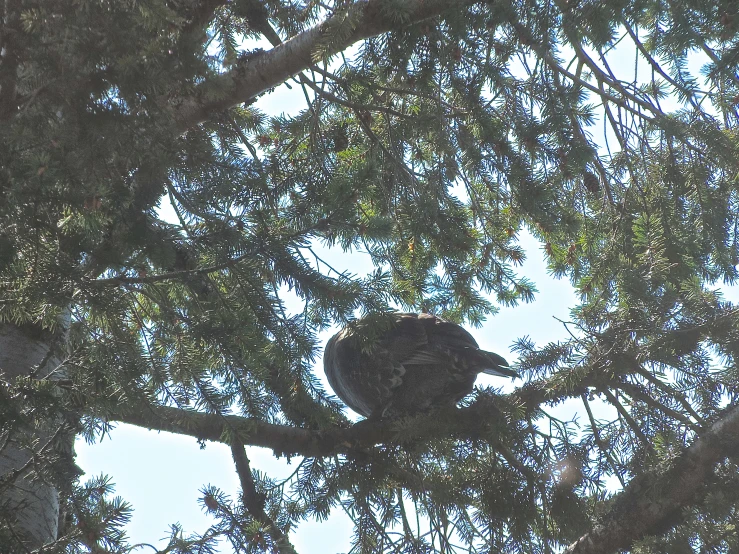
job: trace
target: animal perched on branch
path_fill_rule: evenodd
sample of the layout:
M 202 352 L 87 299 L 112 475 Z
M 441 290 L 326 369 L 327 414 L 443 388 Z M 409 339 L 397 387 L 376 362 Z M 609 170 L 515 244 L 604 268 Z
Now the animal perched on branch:
M 506 360 L 497 354 L 481 350 L 472 336 L 460 326 L 429 314 L 394 313 L 369 316 L 352 322 L 328 341 L 324 354 L 324 369 L 329 382 L 336 394 L 353 410 L 366 417 L 388 417 L 428 410 L 441 405 L 455 403 L 471 392 L 478 373 L 514 377 L 516 373 L 508 367 Z

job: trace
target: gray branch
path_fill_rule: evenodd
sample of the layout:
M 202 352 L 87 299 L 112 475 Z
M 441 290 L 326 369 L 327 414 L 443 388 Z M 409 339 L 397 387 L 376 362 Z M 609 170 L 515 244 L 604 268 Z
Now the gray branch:
M 323 49 L 326 57 L 340 52 L 358 41 L 387 32 L 405 27 L 447 12 L 458 11 L 467 5 L 477 3 L 471 0 L 407 0 L 404 5 L 405 15 L 402 21 L 391 18 L 383 8 L 384 0 L 363 0 L 352 5 L 348 11 L 335 14 L 320 24 L 305 31 L 269 50 L 242 61 L 228 72 L 217 76 L 197 89 L 193 95 L 186 98 L 172 101 L 176 128 L 181 132 L 207 120 L 212 114 L 241 103 L 249 101 L 313 65 L 315 54 Z M 340 38 L 326 43 L 331 29 L 340 25 L 350 25 L 353 30 Z M 222 92 L 217 95 L 203 92 L 205 88 Z
M 651 535 L 663 534 L 681 522 L 682 510 L 701 501 L 707 493 L 706 485 L 716 465 L 730 456 L 739 455 L 739 406 L 729 410 L 680 455 L 673 460 L 668 468 L 650 471 L 635 477 L 614 500 L 613 507 L 592 529 L 566 550 L 566 554 L 609 554 L 629 547 L 635 542 Z M 229 434 L 235 432 L 245 444 L 270 448 L 278 455 L 324 456 L 361 450 L 375 444 L 398 441 L 398 422 L 378 420 L 364 420 L 350 427 L 332 427 L 319 431 L 274 424 L 237 416 L 221 416 L 166 407 L 153 407 L 149 410 L 132 410 L 113 419 L 149 428 L 189 435 L 205 440 L 225 442 Z M 410 425 L 402 430 L 403 441 L 411 441 L 426 438 L 432 433 L 467 440 L 488 435 L 493 427 L 506 424 L 497 409 L 484 397 L 470 406 L 455 410 L 454 417 L 436 417 L 435 421 L 444 423 L 443 428 L 419 424 L 417 432 L 409 432 L 416 426 Z M 543 400 L 537 393 L 528 398 L 520 390 L 511 396 L 531 401 Z
M 278 553 L 285 554 L 296 554 L 295 550 L 287 537 L 265 510 L 264 499 L 257 490 L 255 484 L 249 461 L 244 449 L 244 445 L 235 435 L 231 441 L 231 449 L 233 458 L 242 489 L 242 499 L 244 505 L 253 518 L 263 526 L 273 539 Z
M 632 479 L 624 491 L 617 495 L 611 509 L 593 529 L 568 547 L 564 554 L 610 554 L 629 547 L 635 542 L 650 535 L 663 534 L 680 523 L 682 509 L 701 501 L 707 492 L 705 485 L 710 478 L 716 465 L 728 457 L 739 453 L 739 406 L 729 410 L 692 444 L 684 453 L 677 457 L 666 470 L 646 472 Z

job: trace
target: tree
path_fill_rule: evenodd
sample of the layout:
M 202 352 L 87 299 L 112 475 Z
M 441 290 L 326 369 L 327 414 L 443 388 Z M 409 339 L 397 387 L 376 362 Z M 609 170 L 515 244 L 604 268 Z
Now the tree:
M 292 551 L 289 532 L 307 518 L 322 518 L 342 504 L 354 519 L 356 552 L 502 552 L 727 551 L 737 548 L 737 366 L 739 314 L 715 289 L 737 279 L 737 77 L 739 9 L 732 0 L 714 2 L 545 0 L 371 0 L 335 3 L 240 0 L 9 0 L 0 7 L 0 237 L 1 499 L 0 542 L 3 551 L 125 552 L 126 503 L 111 497 L 108 479 L 78 483 L 69 440 L 77 433 L 93 438 L 119 421 L 230 444 L 243 493 L 236 502 L 208 489 L 202 501 L 219 523 L 197 536 L 174 532 L 168 551 L 203 552 L 225 538 L 237 551 Z M 479 323 L 499 305 L 531 300 L 536 288 L 514 269 L 525 256 L 516 239 L 525 229 L 541 240 L 553 273 L 572 282 L 582 300 L 572 311 L 571 340 L 539 347 L 523 337 L 516 346 L 524 384 L 507 396 L 482 388 L 459 407 L 411 417 L 351 423 L 310 369 L 320 351 L 315 333 L 360 314 L 393 309 L 428 310 L 456 322 Z M 301 460 L 294 478 L 282 483 L 251 470 L 243 445 L 259 445 Z M 252 103 L 285 81 L 305 91 L 306 108 L 293 117 L 266 118 Z M 377 270 L 364 278 L 334 271 L 313 250 L 315 244 L 368 251 Z M 548 415 L 546 408 L 568 399 L 580 400 L 585 420 L 581 431 Z M 280 299 L 288 289 L 306 302 L 303 313 L 287 314 Z M 601 401 L 617 410 L 614 421 L 601 421 L 592 406 Z M 178 222 L 162 220 L 156 208 L 166 199 L 175 208 Z M 627 74 L 613 61 L 627 52 L 634 57 Z M 704 81 L 688 71 L 695 58 L 703 59 Z M 609 495 L 603 483 L 615 476 L 624 489 Z M 253 39 L 267 39 L 273 48 L 250 50 Z

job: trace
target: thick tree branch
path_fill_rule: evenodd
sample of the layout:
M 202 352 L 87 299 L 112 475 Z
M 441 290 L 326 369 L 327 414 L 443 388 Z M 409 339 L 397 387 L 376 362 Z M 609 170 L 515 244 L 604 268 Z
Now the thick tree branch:
M 161 406 L 149 406 L 143 409 L 135 407 L 110 415 L 110 419 L 151 429 L 192 436 L 202 440 L 226 442 L 229 432 L 236 432 L 243 443 L 270 449 L 277 455 L 323 456 L 346 452 L 396 440 L 399 428 L 404 421 L 364 420 L 350 427 L 331 427 L 320 430 L 312 430 L 286 425 L 273 424 L 256 419 L 232 415 L 219 415 Z M 411 441 L 437 436 L 452 436 L 464 439 L 477 439 L 488 434 L 490 430 L 506 424 L 500 412 L 489 396 L 483 395 L 466 408 L 449 408 L 449 417 L 430 416 L 434 421 L 434 425 L 413 425 L 403 429 L 404 440 Z M 521 407 L 527 415 L 536 411 L 541 404 L 587 393 L 590 384 L 582 382 L 574 388 L 560 384 L 568 380 L 567 374 L 528 383 L 502 399 L 502 403 Z
M 683 508 L 701 501 L 705 495 L 705 484 L 710 477 L 716 464 L 728 457 L 739 453 L 739 407 L 734 407 L 717 421 L 680 456 L 675 459 L 666 471 L 644 473 L 632 479 L 624 491 L 618 495 L 609 513 L 588 533 L 567 548 L 566 554 L 609 554 L 629 547 L 636 541 L 651 535 L 664 533 L 679 523 Z
M 228 432 L 236 432 L 243 443 L 270 449 L 277 455 L 323 456 L 355 450 L 394 441 L 398 434 L 398 427 L 404 421 L 364 420 L 350 427 L 335 426 L 320 430 L 313 430 L 270 423 L 257 419 L 231 415 L 220 415 L 162 406 L 147 406 L 146 408 L 132 407 L 108 416 L 112 420 L 146 428 L 192 436 L 199 439 L 217 442 L 228 442 Z M 483 395 L 466 408 L 448 408 L 454 412 L 447 417 L 430 416 L 434 421 L 434 425 L 413 425 L 411 430 L 403 429 L 404 440 L 411 441 L 437 436 L 454 436 L 463 439 L 478 439 L 496 427 L 506 425 L 501 413 L 489 396 Z M 570 397 L 588 393 L 590 388 L 609 384 L 586 377 L 575 385 L 569 384 L 571 376 L 569 371 L 563 371 L 550 378 L 529 382 L 510 394 L 501 398 L 501 403 L 522 408 L 524 414 L 531 415 L 544 403 L 555 403 Z
M 384 8 L 384 0 L 365 0 L 354 3 L 348 11 L 335 14 L 322 23 L 301 33 L 268 51 L 254 56 L 238 65 L 232 70 L 216 77 L 207 84 L 208 90 L 223 91 L 218 95 L 196 92 L 193 96 L 183 99 L 174 107 L 176 127 L 181 132 L 208 119 L 213 113 L 252 99 L 258 95 L 282 83 L 289 78 L 312 65 L 317 51 L 324 49 L 327 56 L 340 52 L 356 42 L 386 32 L 404 27 L 438 15 L 446 11 L 458 10 L 474 2 L 470 0 L 408 0 L 404 3 L 405 17 L 401 20 L 392 18 Z M 341 25 L 352 25 L 352 31 L 338 39 L 325 43 L 332 29 Z
M 247 6 L 247 10 L 250 14 L 249 19 L 251 25 L 257 30 L 274 46 L 278 46 L 283 43 L 281 39 L 271 26 L 267 18 L 267 12 L 258 0 L 247 0 L 243 3 Z M 409 117 L 408 115 L 383 106 L 360 105 L 338 97 L 331 93 L 319 87 L 312 81 L 301 73 L 297 78 L 299 82 L 311 88 L 316 94 L 322 98 L 341 105 L 357 110 L 378 111 L 391 114 L 401 118 Z M 319 68 L 311 63 L 310 69 L 315 71 Z
M 401 429 L 404 443 L 440 435 L 458 437 L 462 439 L 477 439 L 506 424 L 499 410 L 486 398 L 482 398 L 470 406 L 462 409 L 450 408 L 452 412 L 441 417 L 437 414 L 426 416 L 433 420 L 433 425 L 405 425 L 405 420 L 364 420 L 349 427 L 336 426 L 321 430 L 313 430 L 269 423 L 256 419 L 230 415 L 209 414 L 169 407 L 132 408 L 110 416 L 114 420 L 156 430 L 192 436 L 202 440 L 227 443 L 230 435 L 238 435 L 239 440 L 248 445 L 269 448 L 277 455 L 315 457 L 360 450 L 378 444 L 396 441 Z
M 500 412 L 489 397 L 483 396 L 466 408 L 450 408 L 454 414 L 423 416 L 433 418 L 435 425 L 406 425 L 404 421 L 364 420 L 350 427 L 333 427 L 318 431 L 268 423 L 238 416 L 207 414 L 166 407 L 153 407 L 146 411 L 132 410 L 114 418 L 119 421 L 159 430 L 191 435 L 201 439 L 226 443 L 234 433 L 245 444 L 269 448 L 279 455 L 324 456 L 338 453 L 357 452 L 377 444 L 401 441 L 408 442 L 443 435 L 469 440 L 488 436 L 506 423 Z M 661 534 L 678 524 L 683 508 L 700 501 L 706 494 L 705 486 L 716 464 L 730 456 L 739 455 L 739 407 L 733 407 L 704 433 L 680 456 L 676 457 L 667 470 L 655 470 L 635 477 L 617 497 L 611 510 L 593 529 L 568 548 L 568 554 L 604 554 L 627 548 L 636 541 L 650 535 Z M 582 393 L 577 391 L 554 390 L 543 383 L 531 383 L 509 395 L 505 400 L 523 406 L 526 412 L 534 411 L 539 404 Z M 581 385 L 578 390 L 585 391 L 588 387 Z

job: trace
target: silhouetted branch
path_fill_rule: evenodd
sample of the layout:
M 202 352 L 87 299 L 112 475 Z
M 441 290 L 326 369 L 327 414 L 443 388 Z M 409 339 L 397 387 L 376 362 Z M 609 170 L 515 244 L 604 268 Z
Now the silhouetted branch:
M 130 407 L 108 417 L 113 420 L 151 429 L 187 435 L 203 440 L 227 443 L 228 429 L 236 432 L 244 444 L 269 448 L 277 455 L 323 456 L 365 448 L 377 444 L 397 441 L 398 433 L 401 425 L 404 442 L 440 436 L 476 439 L 487 435 L 498 426 L 506 425 L 500 410 L 489 396 L 481 395 L 475 402 L 464 408 L 450 407 L 448 417 L 440 417 L 436 414 L 416 416 L 433 420 L 433 425 L 408 425 L 402 420 L 364 420 L 349 427 L 332 426 L 319 430 L 270 423 L 257 419 L 231 415 L 212 414 L 164 406 Z M 501 397 L 502 403 L 523 407 L 526 414 L 534 413 L 542 403 L 555 401 L 589 392 L 586 380 L 573 387 L 557 385 L 568 378 L 559 374 L 552 378 L 529 382 L 509 395 Z
M 566 554 L 609 554 L 629 547 L 636 541 L 653 534 L 663 534 L 681 521 L 681 513 L 685 507 L 701 501 L 707 492 L 704 486 L 718 463 L 730 456 L 739 453 L 739 407 L 732 407 L 703 434 L 681 455 L 675 458 L 668 470 L 646 472 L 632 479 L 624 491 L 616 496 L 613 507 L 592 530 L 567 548 Z
M 252 517 L 261 524 L 272 538 L 277 548 L 277 552 L 291 554 L 296 554 L 295 550 L 288 538 L 264 510 L 265 499 L 256 489 L 248 458 L 245 452 L 243 442 L 236 436 L 232 436 L 230 445 L 233 458 L 242 489 L 242 497 L 244 505 Z
M 381 443 L 397 442 L 402 427 L 402 443 L 441 435 L 457 437 L 461 439 L 478 439 L 506 424 L 500 412 L 486 397 L 468 407 L 462 408 L 449 408 L 454 412 L 452 417 L 441 417 L 437 414 L 416 416 L 434 421 L 432 425 L 408 425 L 402 420 L 364 420 L 349 427 L 333 426 L 319 431 L 265 422 L 257 419 L 230 415 L 211 414 L 170 407 L 152 406 L 147 408 L 131 407 L 109 417 L 113 420 L 142 427 L 191 436 L 201 440 L 228 442 L 229 434 L 236 434 L 244 444 L 269 448 L 278 456 L 299 455 L 313 457 L 356 451 Z
M 402 28 L 439 15 L 446 11 L 453 11 L 476 2 L 468 0 L 409 0 L 404 3 L 405 18 L 402 22 L 394 19 L 383 8 L 384 0 L 367 0 L 354 3 L 348 10 L 333 15 L 320 24 L 297 35 L 266 52 L 257 54 L 236 65 L 231 71 L 221 74 L 201 86 L 210 91 L 221 90 L 222 95 L 202 94 L 198 88 L 194 94 L 178 101 L 174 107 L 176 126 L 182 132 L 206 120 L 214 113 L 253 99 L 258 95 L 280 84 L 313 64 L 316 53 L 321 52 L 322 56 L 328 57 L 344 50 L 355 42 L 396 29 Z M 351 25 L 353 30 L 338 39 L 325 42 L 330 35 L 331 29 L 340 25 Z
M 238 416 L 209 414 L 166 407 L 153 407 L 146 411 L 132 410 L 113 418 L 119 421 L 159 430 L 189 435 L 205 440 L 227 442 L 227 437 L 233 433 L 245 444 L 270 448 L 277 455 L 325 456 L 338 453 L 357 452 L 379 443 L 407 442 L 441 436 L 470 440 L 489 436 L 506 423 L 500 411 L 488 396 L 482 396 L 468 407 L 451 409 L 453 414 L 433 414 L 416 417 L 433 419 L 434 424 L 407 425 L 403 420 L 364 420 L 349 427 L 332 427 L 321 430 L 311 430 L 276 424 Z M 591 554 L 610 553 L 630 546 L 633 542 L 653 534 L 662 533 L 680 523 L 683 508 L 700 501 L 706 494 L 704 486 L 717 463 L 739 453 L 739 407 L 734 407 L 711 426 L 681 455 L 675 458 L 668 469 L 651 471 L 635 477 L 615 499 L 612 509 L 592 530 L 567 549 L 568 554 Z M 543 381 L 527 385 L 505 397 L 505 401 L 524 405 L 527 412 L 534 411 L 537 402 L 554 401 L 559 393 L 562 398 L 583 393 L 576 390 L 553 392 Z M 577 389 L 585 392 L 588 388 L 581 384 Z

